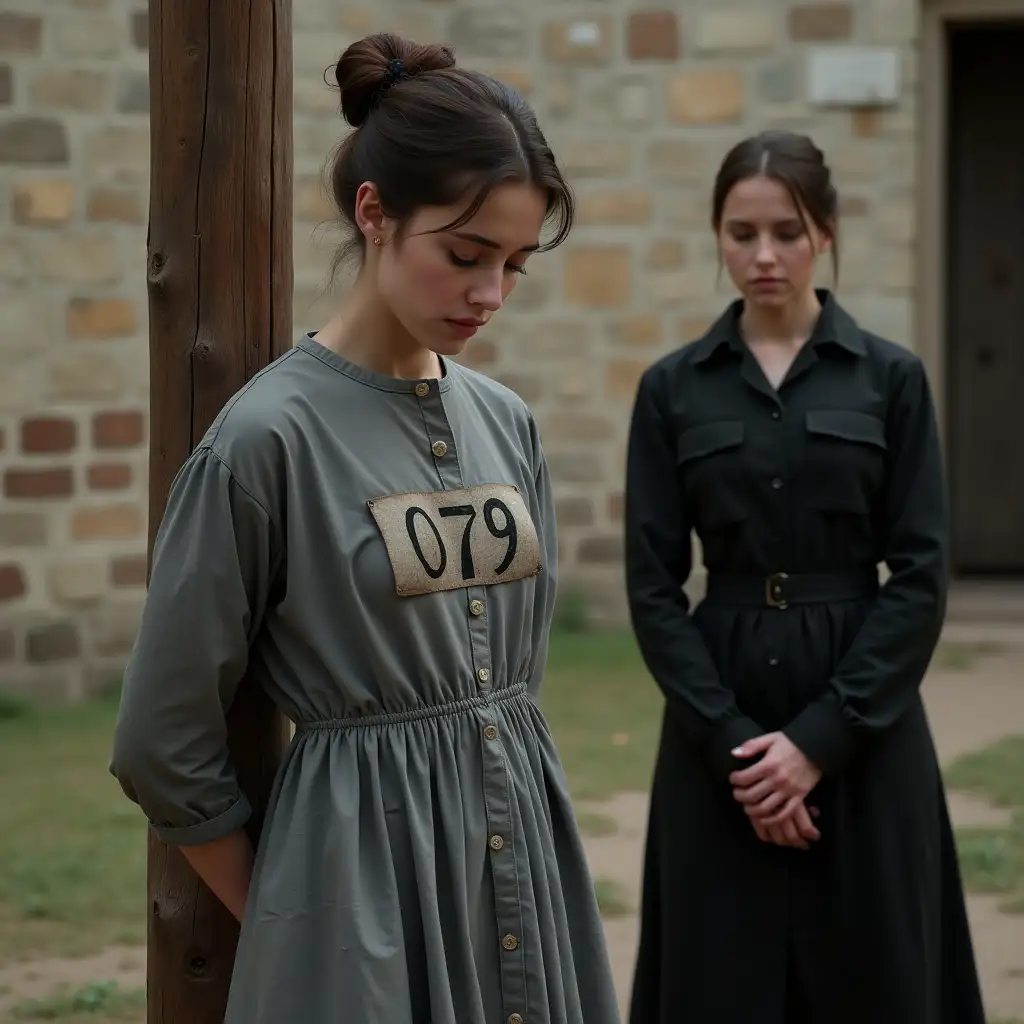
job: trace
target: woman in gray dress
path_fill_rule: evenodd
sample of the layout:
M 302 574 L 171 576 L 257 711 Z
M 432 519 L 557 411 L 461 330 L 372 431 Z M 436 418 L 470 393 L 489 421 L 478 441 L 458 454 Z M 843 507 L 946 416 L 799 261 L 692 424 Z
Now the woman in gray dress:
M 179 846 L 201 877 L 242 923 L 225 1024 L 611 1024 L 619 1019 L 599 916 L 562 768 L 536 701 L 546 658 L 557 562 L 551 485 L 536 426 L 524 403 L 502 386 L 449 360 L 502 307 L 532 253 L 563 241 L 572 223 L 573 201 L 531 110 L 512 89 L 486 76 L 457 68 L 450 50 L 377 34 L 349 46 L 335 68 L 350 132 L 332 162 L 331 188 L 362 269 L 339 314 L 251 380 L 224 408 L 175 479 L 155 545 L 149 595 L 124 686 L 111 769 L 162 841 Z M 225 715 L 244 671 L 296 725 L 254 858 L 243 827 L 250 813 L 225 745 Z

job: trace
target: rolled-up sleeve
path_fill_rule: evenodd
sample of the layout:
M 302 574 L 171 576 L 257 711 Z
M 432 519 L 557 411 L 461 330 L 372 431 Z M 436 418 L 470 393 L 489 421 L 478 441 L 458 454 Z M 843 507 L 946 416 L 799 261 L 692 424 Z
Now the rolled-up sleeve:
M 252 809 L 238 783 L 228 751 L 225 717 L 247 666 L 250 644 L 260 626 L 274 575 L 273 524 L 264 506 L 239 482 L 215 451 L 207 447 L 195 450 L 174 481 L 155 542 L 149 589 L 136 641 L 125 674 L 110 766 L 126 795 L 141 807 L 159 840 L 172 845 L 194 845 L 216 840 L 244 826 Z

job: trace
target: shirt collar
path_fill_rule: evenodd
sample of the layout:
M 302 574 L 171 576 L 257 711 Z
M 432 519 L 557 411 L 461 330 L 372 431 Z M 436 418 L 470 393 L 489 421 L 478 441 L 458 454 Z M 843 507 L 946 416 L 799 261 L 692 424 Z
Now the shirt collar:
M 817 289 L 816 293 L 823 309 L 807 343 L 815 347 L 826 344 L 835 344 L 857 356 L 866 356 L 866 347 L 860 330 L 855 320 L 839 304 L 828 289 Z M 739 329 L 739 319 L 743 309 L 743 299 L 734 300 L 697 343 L 698 350 L 693 361 L 698 364 L 706 362 L 725 348 L 733 352 L 742 353 L 744 345 Z

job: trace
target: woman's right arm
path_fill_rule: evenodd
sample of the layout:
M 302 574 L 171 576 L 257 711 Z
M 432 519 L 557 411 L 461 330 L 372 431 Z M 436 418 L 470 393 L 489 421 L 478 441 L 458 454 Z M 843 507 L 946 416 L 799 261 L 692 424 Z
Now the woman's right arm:
M 252 849 L 243 828 L 252 811 L 239 785 L 227 746 L 226 715 L 247 666 L 250 643 L 260 625 L 275 571 L 273 526 L 265 507 L 235 477 L 216 452 L 202 446 L 191 455 L 174 481 L 155 543 L 149 589 L 136 641 L 125 674 L 110 766 L 126 795 L 142 808 L 158 840 L 181 848 L 204 881 L 237 917 L 241 914 L 251 875 Z
M 634 404 L 627 453 L 625 529 L 627 591 L 633 628 L 648 668 L 666 698 L 669 708 L 694 744 L 702 749 L 716 778 L 727 786 L 730 773 L 740 765 L 731 753 L 738 745 L 763 734 L 764 730 L 739 710 L 733 693 L 723 685 L 705 644 L 689 614 L 691 608 L 683 587 L 692 569 L 691 521 L 677 481 L 676 440 L 663 415 L 654 367 L 643 374 Z

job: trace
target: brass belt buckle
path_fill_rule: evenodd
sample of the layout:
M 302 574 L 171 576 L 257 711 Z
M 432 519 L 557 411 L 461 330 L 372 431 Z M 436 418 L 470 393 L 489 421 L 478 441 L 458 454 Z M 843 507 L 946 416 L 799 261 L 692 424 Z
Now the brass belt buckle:
M 784 583 L 789 577 L 787 573 L 782 572 L 774 574 L 766 579 L 765 586 L 766 602 L 769 607 L 781 609 L 786 609 L 788 605 L 783 589 Z

